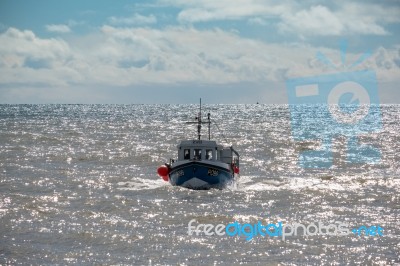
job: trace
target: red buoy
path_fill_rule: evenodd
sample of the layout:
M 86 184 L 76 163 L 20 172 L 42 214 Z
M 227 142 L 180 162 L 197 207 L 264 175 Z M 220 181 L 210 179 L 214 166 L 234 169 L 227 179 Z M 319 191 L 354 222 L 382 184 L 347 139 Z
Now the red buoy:
M 234 167 L 234 172 L 235 174 L 239 174 L 240 170 L 239 167 L 238 167 L 234 165 L 233 169 Z
M 168 181 L 169 177 L 168 178 L 169 171 L 168 167 L 165 165 L 160 166 L 157 170 L 158 174 L 164 181 Z

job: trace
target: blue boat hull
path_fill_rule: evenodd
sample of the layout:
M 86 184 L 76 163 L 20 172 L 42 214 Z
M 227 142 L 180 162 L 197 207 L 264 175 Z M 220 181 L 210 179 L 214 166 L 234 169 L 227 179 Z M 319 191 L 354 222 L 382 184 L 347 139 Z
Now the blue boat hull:
M 234 181 L 234 175 L 232 171 L 228 167 L 226 168 L 197 161 L 188 161 L 188 162 L 175 167 L 171 168 L 169 176 L 169 180 L 172 185 L 176 186 L 180 186 L 196 190 L 216 188 L 217 189 L 222 189 Z

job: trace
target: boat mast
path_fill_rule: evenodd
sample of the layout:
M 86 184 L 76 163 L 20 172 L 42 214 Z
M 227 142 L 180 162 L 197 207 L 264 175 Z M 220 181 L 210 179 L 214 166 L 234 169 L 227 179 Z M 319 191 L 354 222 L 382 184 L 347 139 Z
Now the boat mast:
M 210 113 L 207 114 L 207 122 L 203 122 L 202 120 L 201 107 L 201 97 L 200 99 L 200 110 L 198 116 L 194 119 L 198 121 L 196 122 L 185 122 L 188 124 L 197 124 L 198 134 L 198 140 L 201 140 L 201 132 L 202 124 L 208 123 L 208 137 L 209 141 L 211 139 L 210 124 L 211 126 Z
M 201 138 L 201 123 L 202 125 L 201 116 L 201 97 L 200 100 L 200 110 L 197 120 L 198 118 L 198 140 L 202 139 Z
M 210 118 L 210 113 L 208 113 L 208 123 L 207 121 L 208 125 L 208 129 L 209 141 L 210 139 L 210 123 L 211 125 Z

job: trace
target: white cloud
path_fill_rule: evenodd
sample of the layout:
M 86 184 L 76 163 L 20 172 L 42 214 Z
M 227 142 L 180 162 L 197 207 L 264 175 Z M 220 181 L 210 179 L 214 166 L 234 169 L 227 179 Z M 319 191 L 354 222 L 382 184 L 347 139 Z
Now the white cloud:
M 60 39 L 48 38 L 50 39 L 42 39 L 37 37 L 32 31 L 26 30 L 22 31 L 15 28 L 10 28 L 0 35 L 0 43 L 2 44 L 0 47 L 0 52 L 2 55 L 19 56 L 35 60 L 46 60 L 54 62 L 54 63 L 63 61 L 72 55 L 70 49 L 69 45 L 64 41 Z
M 393 23 L 400 23 L 400 6 L 393 1 L 393 5 L 387 2 L 385 3 L 380 3 L 378 2 L 374 3 L 356 2 L 344 1 L 341 5 L 340 13 L 345 17 L 352 18 L 353 22 L 357 19 L 361 19 L 363 21 L 374 23 L 380 23 L 384 24 Z
M 45 26 L 47 31 L 51 32 L 62 33 L 67 33 L 71 32 L 71 30 L 69 26 L 62 24 L 50 24 L 52 25 L 47 25 Z
M 268 25 L 268 23 L 265 19 L 258 17 L 253 17 L 255 18 L 250 18 L 248 21 L 249 24 L 252 25 L 259 25 L 263 26 Z
M 282 15 L 282 21 L 279 25 L 280 30 L 283 32 L 296 33 L 302 36 L 336 36 L 356 34 L 371 35 L 387 35 L 389 34 L 382 26 L 377 24 L 377 19 L 369 14 L 361 13 L 351 12 L 351 8 L 334 12 L 324 6 L 319 5 L 310 7 L 308 10 L 301 10 L 293 14 L 286 14 Z M 369 9 L 364 9 L 365 13 Z
M 275 69 L 286 68 L 290 60 L 284 59 L 279 55 L 283 52 L 288 55 L 288 51 L 283 51 L 278 44 L 269 46 L 261 42 L 241 38 L 237 35 L 217 29 L 204 31 L 200 31 L 193 28 L 173 27 L 163 30 L 137 28 L 131 29 L 121 29 L 108 26 L 103 26 L 102 31 L 106 39 L 103 46 L 96 53 L 110 67 L 118 68 L 122 63 L 131 62 L 130 66 L 141 65 L 135 67 L 127 68 L 123 71 L 129 76 L 121 82 L 160 82 L 164 83 L 187 82 L 214 83 L 221 84 L 233 82 L 251 81 L 262 82 L 269 79 L 276 80 Z M 297 57 L 293 51 L 293 58 Z
M 32 31 L 22 31 L 12 28 L 0 35 L 0 55 L 4 62 L 0 66 L 4 75 L 0 80 L 0 84 L 22 83 L 27 84 L 46 83 L 57 86 L 70 84 L 124 86 L 137 84 L 156 83 L 172 84 L 182 82 L 189 82 L 222 84 L 247 81 L 258 82 L 279 79 L 277 73 L 285 72 L 290 62 L 298 57 L 295 52 L 286 51 L 278 45 L 267 45 L 261 42 L 241 38 L 235 34 L 216 29 L 200 31 L 192 28 L 178 27 L 173 27 L 162 30 L 146 28 L 118 28 L 104 25 L 101 32 L 83 37 L 71 44 L 59 39 L 39 39 Z M 281 54 L 291 54 L 293 58 L 283 58 Z
M 152 14 L 151 14 L 148 16 L 144 16 L 137 13 L 136 13 L 131 17 L 112 17 L 108 18 L 109 23 L 113 25 L 138 25 L 153 24 L 157 23 L 157 18 Z
M 342 33 L 344 29 L 344 27 L 340 19 L 334 14 L 324 6 L 315 6 L 308 10 L 302 10 L 294 14 L 283 14 L 282 17 L 283 22 L 280 25 L 281 30 L 284 31 L 296 32 L 297 33 L 310 35 L 338 35 Z
M 288 12 L 292 5 L 285 5 L 283 0 L 280 4 L 271 1 L 249 0 L 242 0 L 230 1 L 226 0 L 214 1 L 206 0 L 208 1 L 165 1 L 183 8 L 183 9 L 178 15 L 178 20 L 181 22 L 187 22 L 191 23 L 208 21 L 219 20 L 234 20 L 259 16 L 277 16 L 285 12 Z
M 326 36 L 351 35 L 355 34 L 368 35 L 386 35 L 390 34 L 385 27 L 388 24 L 400 22 L 400 6 L 383 5 L 371 3 L 340 1 L 333 3 L 327 3 L 316 5 L 314 1 L 302 1 L 300 4 L 293 1 L 279 1 L 243 0 L 231 1 L 225 0 L 215 1 L 207 0 L 203 1 L 187 0 L 160 0 L 159 3 L 177 6 L 182 9 L 179 13 L 177 18 L 180 23 L 187 23 L 206 22 L 222 20 L 246 20 L 250 23 L 264 25 L 271 19 L 279 21 L 277 24 L 281 33 L 286 33 L 295 34 L 301 37 L 314 36 Z
M 101 86 L 112 87 L 141 86 L 147 84 L 156 84 L 171 85 L 179 83 L 204 84 L 237 84 L 243 82 L 249 82 L 258 84 L 283 83 L 289 77 L 313 76 L 323 73 L 336 72 L 314 59 L 316 52 L 320 51 L 330 57 L 335 64 L 340 63 L 340 51 L 314 47 L 303 44 L 274 44 L 243 38 L 237 34 L 218 29 L 208 30 L 199 30 L 189 27 L 168 27 L 162 30 L 149 28 L 121 28 L 103 25 L 100 32 L 74 38 L 67 42 L 61 39 L 47 38 L 39 38 L 32 32 L 11 28 L 0 34 L 0 72 L 0 86 L 22 87 L 27 88 L 41 86 L 49 88 L 64 88 L 66 96 L 72 88 L 81 87 L 96 88 Z M 381 47 L 360 67 L 376 70 L 379 80 L 387 82 L 398 82 L 400 77 L 399 58 L 399 48 L 391 49 Z M 357 59 L 358 55 L 348 54 L 348 61 L 352 62 Z
M 0 80 L 0 84 L 43 84 L 58 85 L 67 83 L 69 74 L 71 70 L 64 68 L 65 65 L 73 56 L 69 46 L 65 41 L 58 39 L 43 39 L 39 38 L 31 31 L 26 30 L 22 31 L 14 28 L 10 28 L 5 32 L 0 35 L 0 43 L 2 43 L 0 50 L 0 57 L 1 59 L 0 68 L 3 75 Z

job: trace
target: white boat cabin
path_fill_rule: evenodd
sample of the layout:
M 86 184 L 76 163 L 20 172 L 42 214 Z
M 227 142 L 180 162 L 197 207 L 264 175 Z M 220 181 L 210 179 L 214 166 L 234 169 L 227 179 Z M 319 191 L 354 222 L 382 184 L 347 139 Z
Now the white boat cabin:
M 233 154 L 232 149 L 228 147 L 227 148 L 217 144 L 215 141 L 205 140 L 184 140 L 177 146 L 178 150 L 178 161 L 187 160 L 199 160 L 220 161 L 228 164 L 232 164 Z

